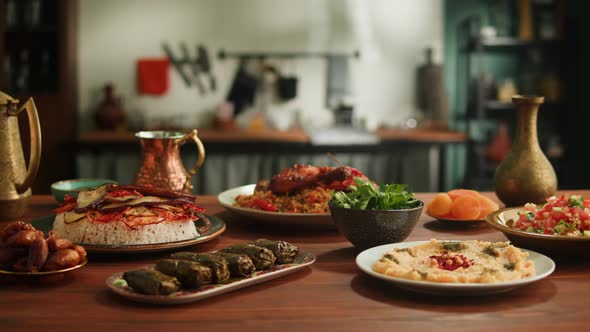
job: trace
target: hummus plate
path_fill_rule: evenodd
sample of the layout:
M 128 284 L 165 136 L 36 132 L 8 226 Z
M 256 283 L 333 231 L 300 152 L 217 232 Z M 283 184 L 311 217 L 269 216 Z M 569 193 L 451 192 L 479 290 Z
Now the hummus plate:
M 371 276 L 391 283 L 408 290 L 424 293 L 443 295 L 458 295 L 463 296 L 493 294 L 504 292 L 526 285 L 544 278 L 551 274 L 555 268 L 555 263 L 549 258 L 543 255 L 533 251 L 520 249 L 529 253 L 529 260 L 534 261 L 536 275 L 521 280 L 504 282 L 490 283 L 444 283 L 425 281 L 418 281 L 388 276 L 377 272 L 373 271 L 372 267 L 375 262 L 382 258 L 387 251 L 394 249 L 402 249 L 411 247 L 430 242 L 428 241 L 417 241 L 413 242 L 408 242 L 384 245 L 368 249 L 360 253 L 356 258 L 356 264 L 362 271 Z

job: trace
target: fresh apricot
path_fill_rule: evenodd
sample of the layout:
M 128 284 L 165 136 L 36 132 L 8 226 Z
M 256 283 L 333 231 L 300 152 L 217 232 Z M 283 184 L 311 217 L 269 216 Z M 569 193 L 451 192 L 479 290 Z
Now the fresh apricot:
M 464 195 L 471 196 L 477 198 L 478 195 L 479 197 L 479 192 L 478 192 L 474 190 L 466 189 L 456 189 L 449 191 L 448 194 L 451 198 L 453 200 L 461 196 L 466 196 Z
M 435 217 L 441 217 L 449 214 L 451 210 L 452 200 L 447 193 L 439 193 L 435 195 L 433 200 L 428 204 L 427 209 L 428 214 Z
M 479 218 L 480 212 L 480 204 L 478 198 L 470 195 L 462 195 L 453 200 L 451 208 L 451 215 L 455 218 L 465 220 L 474 220 Z
M 490 213 L 499 209 L 499 205 L 495 202 L 489 198 L 480 194 L 478 198 L 480 205 L 480 214 L 478 218 L 479 219 L 483 219 Z

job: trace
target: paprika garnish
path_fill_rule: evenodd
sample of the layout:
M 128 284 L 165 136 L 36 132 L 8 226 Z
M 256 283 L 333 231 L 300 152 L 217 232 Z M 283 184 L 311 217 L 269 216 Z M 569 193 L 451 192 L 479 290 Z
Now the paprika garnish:
M 260 199 L 253 199 L 253 201 L 252 202 L 258 207 L 263 210 L 273 212 L 277 212 L 278 210 L 275 206 L 264 200 Z
M 453 271 L 460 267 L 464 268 L 464 269 L 469 267 L 473 265 L 474 261 L 469 259 L 463 255 L 459 254 L 450 254 L 446 251 L 442 251 L 440 255 L 428 256 L 432 259 L 435 259 L 437 263 L 439 268 L 450 271 Z

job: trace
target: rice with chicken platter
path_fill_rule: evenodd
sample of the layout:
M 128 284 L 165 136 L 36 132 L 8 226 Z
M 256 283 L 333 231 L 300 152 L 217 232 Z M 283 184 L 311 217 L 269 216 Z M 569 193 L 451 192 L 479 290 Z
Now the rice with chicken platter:
M 296 164 L 292 167 L 283 170 L 269 180 L 262 180 L 257 184 L 253 194 L 249 195 L 238 195 L 235 199 L 235 205 L 240 207 L 257 209 L 264 211 L 286 213 L 306 213 L 310 214 L 317 213 L 321 214 L 329 212 L 328 204 L 335 190 L 344 191 L 354 183 L 354 177 L 367 178 L 363 173 L 351 167 L 341 166 L 342 167 L 316 166 Z
M 241 195 L 235 198 L 237 206 L 257 209 L 276 212 L 291 213 L 329 213 L 328 203 L 334 190 L 320 187 L 314 188 L 308 188 L 292 195 L 277 195 L 269 190 L 257 190 L 251 195 Z M 273 211 L 272 207 L 276 207 L 276 211 Z

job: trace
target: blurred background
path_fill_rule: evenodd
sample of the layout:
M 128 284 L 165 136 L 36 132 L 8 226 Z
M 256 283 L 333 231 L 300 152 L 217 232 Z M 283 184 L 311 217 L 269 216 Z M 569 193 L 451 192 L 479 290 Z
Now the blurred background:
M 194 180 L 196 194 L 215 194 L 229 188 L 257 181 L 295 163 L 336 164 L 326 153 L 333 153 L 340 162 L 356 167 L 377 182 L 407 183 L 415 191 L 441 191 L 459 187 L 492 190 L 494 169 L 510 150 L 517 119 L 510 97 L 515 94 L 536 94 L 546 96 L 539 113 L 538 131 L 541 146 L 557 172 L 560 189 L 590 187 L 590 178 L 584 166 L 589 103 L 585 90 L 589 87 L 590 24 L 585 18 L 589 5 L 583 0 L 423 0 L 401 1 L 379 0 L 161 0 L 0 0 L 0 90 L 22 100 L 32 95 L 39 110 L 43 139 L 42 163 L 33 193 L 48 193 L 51 182 L 75 177 L 103 177 L 130 184 L 139 166 L 141 148 L 133 133 L 142 130 L 173 130 L 185 132 L 196 127 L 209 155 Z M 195 148 L 187 146 L 181 150 L 186 167 L 197 160 Z

